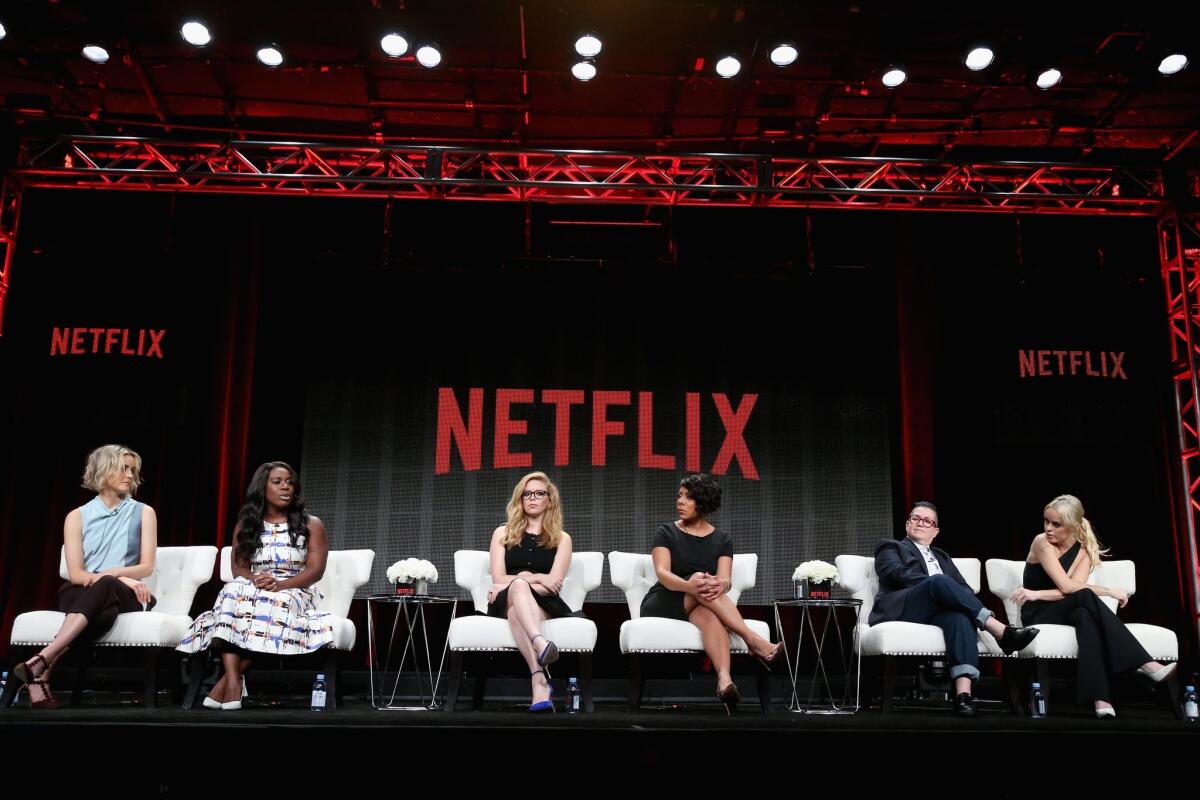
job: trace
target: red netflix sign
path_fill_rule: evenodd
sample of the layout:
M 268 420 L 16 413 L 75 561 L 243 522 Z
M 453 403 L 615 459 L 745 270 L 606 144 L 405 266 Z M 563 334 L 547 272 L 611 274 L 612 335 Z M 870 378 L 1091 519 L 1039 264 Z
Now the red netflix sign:
M 435 474 L 448 474 L 451 469 L 451 450 L 456 448 L 464 471 L 481 470 L 484 426 L 484 388 L 470 388 L 467 392 L 465 410 L 453 387 L 439 387 L 438 394 L 435 463 Z M 713 475 L 725 475 L 735 460 L 743 476 L 754 481 L 760 478 L 743 435 L 759 395 L 743 394 L 735 407 L 725 393 L 713 393 L 710 398 L 724 429 L 724 440 L 709 470 Z M 535 389 L 496 389 L 493 420 L 493 469 L 534 466 L 533 453 L 511 451 L 510 438 L 528 433 L 529 420 L 522 418 L 520 406 L 537 403 Z M 590 391 L 591 465 L 607 466 L 607 444 L 610 437 L 626 436 L 626 422 L 609 418 L 609 409 L 634 404 L 633 392 L 623 391 Z M 566 466 L 571 463 L 570 434 L 573 406 L 589 406 L 588 392 L 578 389 L 545 390 L 540 392 L 540 404 L 554 406 L 554 466 Z M 639 468 L 676 470 L 677 456 L 653 452 L 653 392 L 637 392 L 637 464 Z M 684 397 L 685 443 L 683 458 L 685 470 L 696 473 L 702 470 L 700 447 L 701 393 L 688 392 Z
M 163 359 L 162 341 L 167 331 L 161 330 L 118 328 L 105 328 L 53 327 L 51 335 L 50 356 L 96 354 L 100 353 Z
M 1123 380 L 1128 380 L 1123 364 L 1126 355 L 1125 351 L 1057 350 L 1018 350 L 1020 378 L 1074 376 L 1099 377 Z

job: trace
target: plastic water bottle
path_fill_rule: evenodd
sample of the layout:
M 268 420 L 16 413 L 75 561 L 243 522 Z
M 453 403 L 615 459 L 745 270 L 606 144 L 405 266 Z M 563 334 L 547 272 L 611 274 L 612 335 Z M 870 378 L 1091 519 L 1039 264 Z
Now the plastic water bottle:
M 581 694 L 576 677 L 570 677 L 567 689 L 567 709 L 568 713 L 579 713 L 581 705 Z
M 1194 685 L 1186 685 L 1183 700 L 1183 705 L 1185 720 L 1190 723 L 1196 723 L 1200 717 L 1200 708 L 1198 708 L 1197 695 L 1196 690 Z
M 1041 719 L 1046 717 L 1046 701 L 1039 682 L 1033 682 L 1030 695 L 1030 709 L 1031 717 L 1037 719 Z
M 3 691 L 6 686 L 8 678 L 8 672 L 7 671 L 0 673 L 0 695 L 2 695 Z
M 322 711 L 326 710 L 326 689 L 325 676 L 322 672 L 317 675 L 312 688 L 311 707 L 311 711 Z

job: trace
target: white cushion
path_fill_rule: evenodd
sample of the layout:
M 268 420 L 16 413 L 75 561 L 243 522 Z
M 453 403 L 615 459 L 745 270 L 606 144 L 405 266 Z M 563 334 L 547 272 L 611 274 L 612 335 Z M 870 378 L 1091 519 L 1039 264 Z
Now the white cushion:
M 449 630 L 449 648 L 453 651 L 516 651 L 517 647 L 508 620 L 480 615 L 457 617 L 451 622 Z M 595 623 L 588 619 L 567 617 L 546 620 L 543 627 L 544 635 L 555 643 L 559 650 L 566 652 L 593 652 L 597 638 L 597 629 Z M 545 646 L 539 638 L 537 645 Z
M 1019 655 L 1023 658 L 1078 658 L 1078 647 L 1074 627 L 1067 625 L 1038 623 L 1039 635 Z M 1022 585 L 1025 561 L 989 559 L 986 565 L 989 587 L 993 594 L 1002 599 L 1009 622 L 1016 625 L 1022 625 L 1020 608 L 1009 600 L 1013 591 Z M 1179 658 L 1178 640 L 1174 631 L 1160 626 L 1130 622 L 1126 626 L 1154 660 L 1175 661 Z M 1136 590 L 1136 572 L 1134 562 L 1127 560 L 1103 561 L 1089 576 L 1088 583 L 1123 589 L 1132 596 Z M 1117 601 L 1110 597 L 1100 597 L 1101 601 L 1116 613 L 1118 609 Z
M 490 571 L 490 555 L 488 551 L 472 550 L 459 550 L 454 553 L 455 584 L 471 593 L 475 611 L 486 614 L 488 605 L 487 596 L 493 583 Z M 587 593 L 599 586 L 602 580 L 603 554 L 596 552 L 574 552 L 559 596 L 573 612 L 581 610 Z
M 369 581 L 375 551 L 368 549 L 357 550 L 330 550 L 327 555 L 326 567 L 322 577 L 314 586 L 324 595 L 316 605 L 317 610 L 329 612 L 333 631 L 333 642 L 328 646 L 340 650 L 351 650 L 356 640 L 355 624 L 346 618 L 356 590 Z M 220 553 L 220 578 L 225 584 L 233 580 L 232 563 L 232 548 L 226 545 Z
M 211 578 L 217 552 L 214 546 L 157 547 L 155 572 L 145 580 L 157 600 L 154 610 L 119 614 L 113 627 L 95 642 L 102 646 L 153 646 L 176 647 L 191 623 L 188 613 L 198 587 Z M 52 640 L 61 626 L 65 615 L 56 611 L 34 611 L 19 615 L 14 622 L 10 640 L 13 645 L 44 646 Z M 64 547 L 60 552 L 60 575 L 65 581 L 68 577 Z
M 624 622 L 621 627 L 619 637 L 620 648 L 623 654 L 638 653 L 682 653 L 703 652 L 704 648 L 699 628 L 689 622 L 669 618 L 645 617 Z M 766 622 L 749 619 L 744 622 L 752 631 L 770 641 L 770 631 Z M 748 653 L 747 645 L 740 636 L 730 633 L 730 653 Z
M 929 624 L 895 621 L 884 622 L 872 626 L 867 624 L 880 585 L 874 567 L 874 558 L 854 555 L 839 555 L 835 560 L 839 573 L 839 585 L 851 592 L 853 598 L 864 601 L 859 613 L 858 642 L 862 656 L 892 655 L 897 656 L 943 656 L 946 651 L 944 635 L 940 628 Z M 981 562 L 974 558 L 953 558 L 953 562 L 971 589 L 977 593 L 981 584 Z M 994 637 L 985 630 L 977 633 L 977 650 L 981 655 L 1005 657 Z

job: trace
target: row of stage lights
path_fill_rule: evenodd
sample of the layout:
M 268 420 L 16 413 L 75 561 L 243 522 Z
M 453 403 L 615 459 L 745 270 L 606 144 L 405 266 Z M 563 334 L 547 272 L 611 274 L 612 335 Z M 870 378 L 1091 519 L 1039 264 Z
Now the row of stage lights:
M 589 81 L 597 75 L 596 59 L 602 48 L 602 41 L 593 33 L 585 33 L 575 41 L 575 49 L 581 59 L 571 67 L 572 76 L 581 81 Z M 404 57 L 409 51 L 411 43 L 405 34 L 395 31 L 382 36 L 379 46 L 387 56 L 394 58 Z M 201 22 L 193 20 L 183 24 L 180 31 L 182 38 L 193 47 L 205 47 L 212 39 L 209 29 Z M 993 63 L 995 54 L 988 46 L 980 46 L 971 50 L 962 60 L 970 71 L 982 71 Z M 770 51 L 770 61 L 778 67 L 788 67 L 798 59 L 799 52 L 794 43 L 782 42 Z M 442 62 L 442 52 L 434 42 L 419 45 L 414 54 L 418 63 L 427 68 L 437 67 Z M 1175 52 L 1164 55 L 1157 72 L 1165 76 L 1173 75 L 1183 70 L 1189 63 L 1186 54 Z M 262 45 L 255 53 L 259 61 L 267 67 L 278 67 L 284 63 L 284 54 L 276 43 Z M 715 63 L 715 73 L 722 78 L 729 79 L 739 74 L 743 64 L 735 54 L 721 56 Z M 1063 81 L 1063 72 L 1054 66 L 1047 66 L 1034 81 L 1040 90 L 1050 89 Z M 897 88 L 907 80 L 908 74 L 901 66 L 891 65 L 882 73 L 881 82 L 887 88 Z M 101 44 L 89 43 L 82 48 L 83 57 L 102 65 L 109 60 L 110 54 Z M 0 41 L 8 34 L 0 21 Z

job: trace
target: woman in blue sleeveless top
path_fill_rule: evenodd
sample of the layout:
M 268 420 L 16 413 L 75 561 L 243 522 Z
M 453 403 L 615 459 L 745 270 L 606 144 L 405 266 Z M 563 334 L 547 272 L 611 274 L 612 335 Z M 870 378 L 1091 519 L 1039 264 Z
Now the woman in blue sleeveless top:
M 1021 624 L 1060 624 L 1075 627 L 1078 648 L 1076 698 L 1081 703 L 1092 702 L 1096 716 L 1102 719 L 1117 716 L 1112 704 L 1111 679 L 1116 674 L 1134 669 L 1154 683 L 1168 679 L 1176 667 L 1175 662 L 1164 665 L 1154 660 L 1126 627 L 1099 597 L 1110 596 L 1122 607 L 1128 603 L 1129 595 L 1124 589 L 1088 583 L 1089 577 L 1107 551 L 1101 548 L 1079 500 L 1071 495 L 1060 495 L 1044 507 L 1043 532 L 1035 537 L 1028 553 L 1021 586 L 1009 598 L 1021 608 Z
M 95 499 L 68 514 L 64 524 L 64 542 L 69 581 L 59 588 L 58 609 L 67 615 L 53 641 L 36 655 L 13 668 L 14 675 L 28 684 L 32 708 L 53 708 L 58 706 L 49 689 L 49 676 L 55 664 L 77 637 L 91 642 L 111 629 L 120 613 L 148 610 L 155 602 L 147 585 L 141 581 L 154 573 L 157 544 L 157 519 L 153 508 L 133 499 L 141 480 L 142 459 L 136 452 L 116 444 L 99 447 L 89 454 L 83 476 L 83 487 L 97 492 Z

